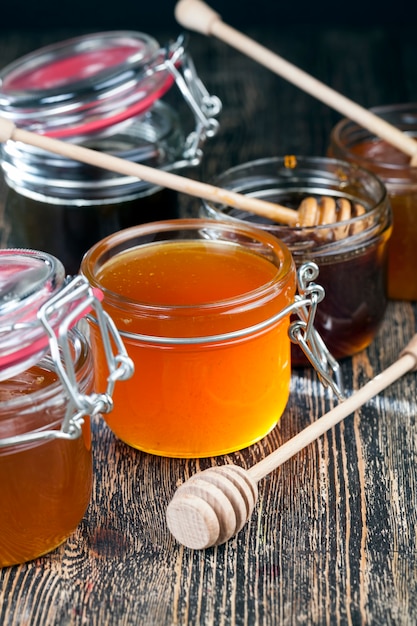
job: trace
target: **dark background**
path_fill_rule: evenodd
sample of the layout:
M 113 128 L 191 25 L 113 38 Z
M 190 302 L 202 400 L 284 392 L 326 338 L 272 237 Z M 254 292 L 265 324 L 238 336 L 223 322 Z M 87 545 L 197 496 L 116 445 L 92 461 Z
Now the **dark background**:
M 133 29 L 151 34 L 163 30 L 172 31 L 175 36 L 179 28 L 174 17 L 175 0 L 71 0 L 71 2 L 60 2 L 56 0 L 3 0 L 0 21 L 0 33 L 14 29 L 25 30 L 58 28 L 103 29 Z M 343 3 L 333 0 L 305 0 L 291 1 L 257 0 L 253 3 L 242 0 L 213 0 L 209 5 L 221 14 L 225 22 L 234 27 L 244 27 L 275 24 L 280 27 L 299 23 L 317 25 L 374 26 L 380 24 L 409 24 L 417 15 L 417 3 L 413 0 L 401 0 L 394 3 L 379 2 L 375 0 L 353 0 Z
M 225 23 L 239 30 L 324 83 L 366 108 L 386 104 L 417 101 L 417 33 L 417 0 L 398 0 L 387 5 L 381 0 L 352 0 L 343 3 L 336 0 L 256 0 L 250 3 L 243 0 L 209 0 L 209 5 L 221 15 Z M 214 173 L 210 164 L 216 163 L 216 171 L 222 171 L 242 160 L 266 156 L 264 147 L 269 146 L 270 153 L 322 154 L 326 151 L 330 131 L 341 115 L 218 39 L 192 32 L 188 37 L 187 46 L 199 74 L 210 93 L 217 95 L 223 103 L 219 133 L 205 148 L 206 158 L 196 176 L 208 180 Z M 173 15 L 178 0 L 73 0 L 69 3 L 55 0 L 4 0 L 0 16 L 0 48 L 1 68 L 40 47 L 75 36 L 108 30 L 136 30 L 151 35 L 162 45 L 177 38 L 183 31 Z M 263 100 L 259 93 L 260 85 L 267 90 L 268 98 Z M 229 150 L 222 149 L 226 140 Z

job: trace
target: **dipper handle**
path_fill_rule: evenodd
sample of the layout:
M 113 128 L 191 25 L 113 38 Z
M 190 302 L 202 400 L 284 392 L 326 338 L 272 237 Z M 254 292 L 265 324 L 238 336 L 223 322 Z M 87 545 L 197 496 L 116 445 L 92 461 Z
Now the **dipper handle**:
M 214 22 L 222 22 L 222 17 L 202 0 L 180 0 L 175 7 L 175 17 L 179 24 L 186 28 L 209 36 L 213 34 Z
M 275 221 L 290 225 L 296 224 L 298 220 L 297 211 L 284 206 L 221 188 L 169 172 L 123 159 L 112 155 L 22 129 L 17 128 L 10 120 L 0 118 L 0 142 L 14 140 L 72 159 L 124 175 L 138 178 L 157 186 L 164 187 L 199 198 L 241 209 L 269 218 Z
M 417 166 L 417 142 L 407 135 L 381 118 L 324 84 L 310 75 L 240 32 L 223 22 L 221 17 L 201 0 L 179 0 L 175 9 L 175 15 L 178 22 L 186 28 L 208 35 L 212 35 L 238 50 L 282 77 L 358 124 L 389 143 L 404 153 L 411 157 L 411 166 Z
M 265 458 L 247 470 L 253 480 L 258 481 L 266 476 L 333 427 L 410 370 L 416 369 L 417 363 L 417 333 L 402 351 L 399 358 L 390 366 L 363 386 L 316 421 L 312 423 Z

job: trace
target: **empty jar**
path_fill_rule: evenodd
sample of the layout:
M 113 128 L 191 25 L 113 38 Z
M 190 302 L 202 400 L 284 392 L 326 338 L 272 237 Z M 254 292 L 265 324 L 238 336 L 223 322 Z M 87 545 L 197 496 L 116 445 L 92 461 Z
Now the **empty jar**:
M 310 227 L 286 226 L 241 210 L 204 202 L 202 212 L 205 216 L 233 224 L 251 224 L 276 237 L 288 246 L 298 267 L 307 261 L 314 261 L 319 267 L 319 282 L 325 290 L 325 297 L 318 307 L 314 325 L 333 356 L 338 359 L 351 355 L 367 347 L 374 337 L 384 316 L 387 303 L 386 281 L 387 277 L 387 243 L 391 233 L 391 211 L 385 187 L 376 176 L 364 169 L 342 161 L 325 158 L 289 156 L 262 159 L 242 164 L 219 175 L 214 182 L 218 186 L 297 209 L 304 198 L 310 196 L 317 198 L 328 196 L 336 200 L 346 197 L 352 204 L 359 203 L 367 210 L 364 215 L 330 225 L 321 225 Z M 293 364 L 305 364 L 305 359 L 295 345 L 293 352 Z
M 204 142 L 216 132 L 218 124 L 214 117 L 220 112 L 220 100 L 209 95 L 199 79 L 181 38 L 165 47 L 148 35 L 131 30 L 91 34 L 50 45 L 14 61 L 0 72 L 0 115 L 14 122 L 18 127 L 91 148 L 152 167 L 175 171 L 194 167 L 201 161 Z M 58 257 L 70 274 L 77 273 L 82 256 L 92 244 L 110 233 L 135 224 L 178 216 L 177 194 L 133 177 L 124 176 L 58 156 L 14 141 L 9 141 L 1 146 L 2 169 L 7 186 L 5 202 L 7 244 L 11 247 L 26 247 L 43 250 Z

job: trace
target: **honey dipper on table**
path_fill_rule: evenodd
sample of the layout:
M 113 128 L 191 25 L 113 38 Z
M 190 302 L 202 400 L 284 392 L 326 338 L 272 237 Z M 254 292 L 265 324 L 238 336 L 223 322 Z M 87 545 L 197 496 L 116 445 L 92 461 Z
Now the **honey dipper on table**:
M 179 0 L 175 8 L 175 16 L 178 22 L 184 27 L 209 36 L 213 36 L 233 47 L 316 98 L 356 123 L 397 148 L 411 158 L 410 166 L 417 166 L 417 143 L 414 139 L 376 115 L 315 78 L 239 31 L 224 22 L 219 14 L 201 0 Z
M 399 378 L 417 366 L 417 335 L 415 335 L 393 364 L 320 418 L 312 423 L 265 458 L 247 470 L 239 466 L 233 465 L 213 466 L 196 474 L 179 486 L 168 506 L 166 516 L 169 529 L 178 542 L 192 549 L 203 549 L 224 543 L 241 530 L 252 514 L 258 495 L 257 483 L 288 460 L 337 424 Z

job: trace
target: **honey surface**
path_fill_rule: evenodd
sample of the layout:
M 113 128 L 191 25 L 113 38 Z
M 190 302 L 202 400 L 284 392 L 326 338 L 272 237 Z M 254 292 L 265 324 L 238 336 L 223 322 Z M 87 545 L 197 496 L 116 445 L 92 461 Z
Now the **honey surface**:
M 157 454 L 188 457 L 207 456 L 239 449 L 261 438 L 274 426 L 281 415 L 288 399 L 290 370 L 290 343 L 287 335 L 288 317 L 265 330 L 244 338 L 220 342 L 215 340 L 199 345 L 179 345 L 157 346 L 145 341 L 125 339 L 126 346 L 135 363 L 135 376 L 114 394 L 114 410 L 105 419 L 118 437 L 132 446 Z M 151 245 L 119 255 L 103 266 L 99 276 L 100 284 L 106 288 L 142 303 L 181 307 L 170 319 L 159 313 L 150 318 L 138 310 L 130 315 L 118 312 L 116 307 L 107 307 L 120 330 L 163 336 L 165 330 L 168 337 L 199 337 L 242 329 L 269 318 L 294 300 L 295 276 L 291 271 L 279 286 L 262 295 L 262 288 L 276 277 L 279 270 L 268 260 L 234 245 L 223 245 L 212 242 L 186 242 Z M 96 370 L 103 383 L 105 374 L 104 359 L 96 340 Z M 249 294 L 249 304 L 233 306 L 230 299 Z
M 378 140 L 366 141 L 350 147 L 350 150 L 354 153 L 373 161 L 394 165 L 398 165 L 408 167 L 410 160 L 409 156 L 383 140 L 377 139 Z
M 104 265 L 98 277 L 102 285 L 110 290 L 139 302 L 158 305 L 191 305 L 211 303 L 245 294 L 260 287 L 274 278 L 278 270 L 270 261 L 233 245 L 220 245 L 213 242 L 175 242 L 168 244 L 154 244 L 134 249 L 115 257 Z

